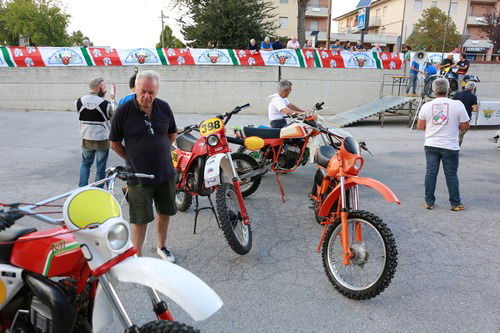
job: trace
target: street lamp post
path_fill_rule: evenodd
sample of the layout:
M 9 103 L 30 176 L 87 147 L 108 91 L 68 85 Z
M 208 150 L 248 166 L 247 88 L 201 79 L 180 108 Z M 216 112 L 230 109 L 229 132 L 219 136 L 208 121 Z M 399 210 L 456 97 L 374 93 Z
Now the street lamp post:
M 165 25 L 164 20 L 165 19 L 170 17 L 164 15 L 163 10 L 161 10 L 161 17 L 160 15 L 162 25 L 161 38 L 161 42 L 162 48 L 165 48 L 164 29 Z
M 449 24 L 451 7 L 452 1 L 450 0 L 448 10 L 446 23 L 445 27 L 445 31 L 443 40 L 442 51 L 441 59 L 444 59 L 445 43 L 446 43 L 448 28 Z

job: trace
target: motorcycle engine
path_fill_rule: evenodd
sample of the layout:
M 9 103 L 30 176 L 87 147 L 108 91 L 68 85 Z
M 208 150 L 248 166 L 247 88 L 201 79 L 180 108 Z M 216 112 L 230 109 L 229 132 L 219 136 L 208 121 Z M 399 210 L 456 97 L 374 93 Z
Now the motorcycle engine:
M 37 332 L 50 333 L 53 331 L 53 323 L 52 316 L 50 308 L 35 297 L 33 297 L 29 313 L 30 315 L 30 319 L 31 323 Z
M 289 144 L 285 144 L 281 153 L 278 159 L 278 166 L 283 169 L 290 169 L 294 167 L 296 165 L 301 153 L 301 148 L 296 144 L 291 143 Z

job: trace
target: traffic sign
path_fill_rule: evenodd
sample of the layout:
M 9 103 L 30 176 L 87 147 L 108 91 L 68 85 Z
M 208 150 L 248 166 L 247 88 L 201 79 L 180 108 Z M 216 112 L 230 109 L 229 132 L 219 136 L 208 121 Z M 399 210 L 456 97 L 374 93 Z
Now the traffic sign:
M 357 26 L 358 24 L 358 29 L 362 30 L 365 29 L 366 15 L 366 8 L 361 8 L 363 9 L 358 10 L 358 19 Z

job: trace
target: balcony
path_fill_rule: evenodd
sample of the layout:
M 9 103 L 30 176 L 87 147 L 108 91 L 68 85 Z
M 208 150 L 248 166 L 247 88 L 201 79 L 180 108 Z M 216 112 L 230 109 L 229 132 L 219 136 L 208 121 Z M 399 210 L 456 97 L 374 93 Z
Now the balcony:
M 318 41 L 326 41 L 327 39 L 327 32 L 324 32 L 320 31 L 320 33 L 318 35 Z M 311 32 L 313 32 L 309 30 L 305 32 L 306 38 L 307 39 L 312 39 Z
M 381 18 L 379 17 L 374 16 L 369 18 L 369 27 L 367 28 L 376 28 L 381 26 Z
M 467 19 L 467 25 L 484 25 L 486 24 L 482 21 L 483 19 L 483 17 L 481 16 L 468 16 Z
M 373 34 L 369 33 L 364 35 L 364 42 L 374 44 L 374 43 L 389 44 L 396 44 L 397 42 L 398 34 L 394 33 L 385 33 Z M 348 32 L 341 32 L 337 33 L 331 33 L 331 40 L 339 39 L 341 41 L 348 41 L 355 42 L 360 39 L 359 34 L 355 34 Z
M 305 15 L 307 16 L 305 17 L 328 17 L 328 8 L 326 7 L 307 7 Z
M 474 4 L 478 3 L 491 4 L 495 4 L 499 1 L 497 0 L 471 0 L 471 3 Z

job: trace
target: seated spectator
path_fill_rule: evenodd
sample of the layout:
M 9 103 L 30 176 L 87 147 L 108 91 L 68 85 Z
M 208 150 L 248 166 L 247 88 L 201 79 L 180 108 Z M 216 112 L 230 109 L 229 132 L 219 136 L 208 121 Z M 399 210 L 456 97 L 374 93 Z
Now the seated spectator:
M 314 49 L 311 39 L 310 41 L 309 39 L 303 47 L 305 49 Z
M 337 38 L 334 43 L 330 45 L 330 49 L 333 50 L 338 50 L 342 49 L 342 45 L 341 47 L 340 42 Z
M 259 50 L 259 46 L 256 43 L 255 39 L 251 39 L 247 48 L 249 50 Z
M 274 50 L 278 50 L 283 49 L 283 47 L 281 43 L 279 38 L 277 37 L 276 36 L 275 40 L 272 45 L 273 49 Z
M 383 52 L 383 50 L 380 45 L 379 43 L 376 43 L 374 47 L 372 47 L 371 51 L 374 52 Z
M 356 44 L 353 48 L 355 51 L 362 52 L 366 51 L 366 50 L 361 42 L 361 41 L 358 40 Z
M 273 49 L 272 43 L 270 42 L 270 38 L 266 36 L 263 42 L 261 42 L 261 47 L 259 48 L 263 51 L 272 51 Z
M 352 44 L 351 46 L 351 42 L 347 41 L 344 43 L 343 50 L 346 51 L 352 51 L 353 49 Z
M 286 48 L 289 49 L 300 49 L 300 45 L 296 37 L 293 37 L 289 42 L 288 40 L 287 44 Z

